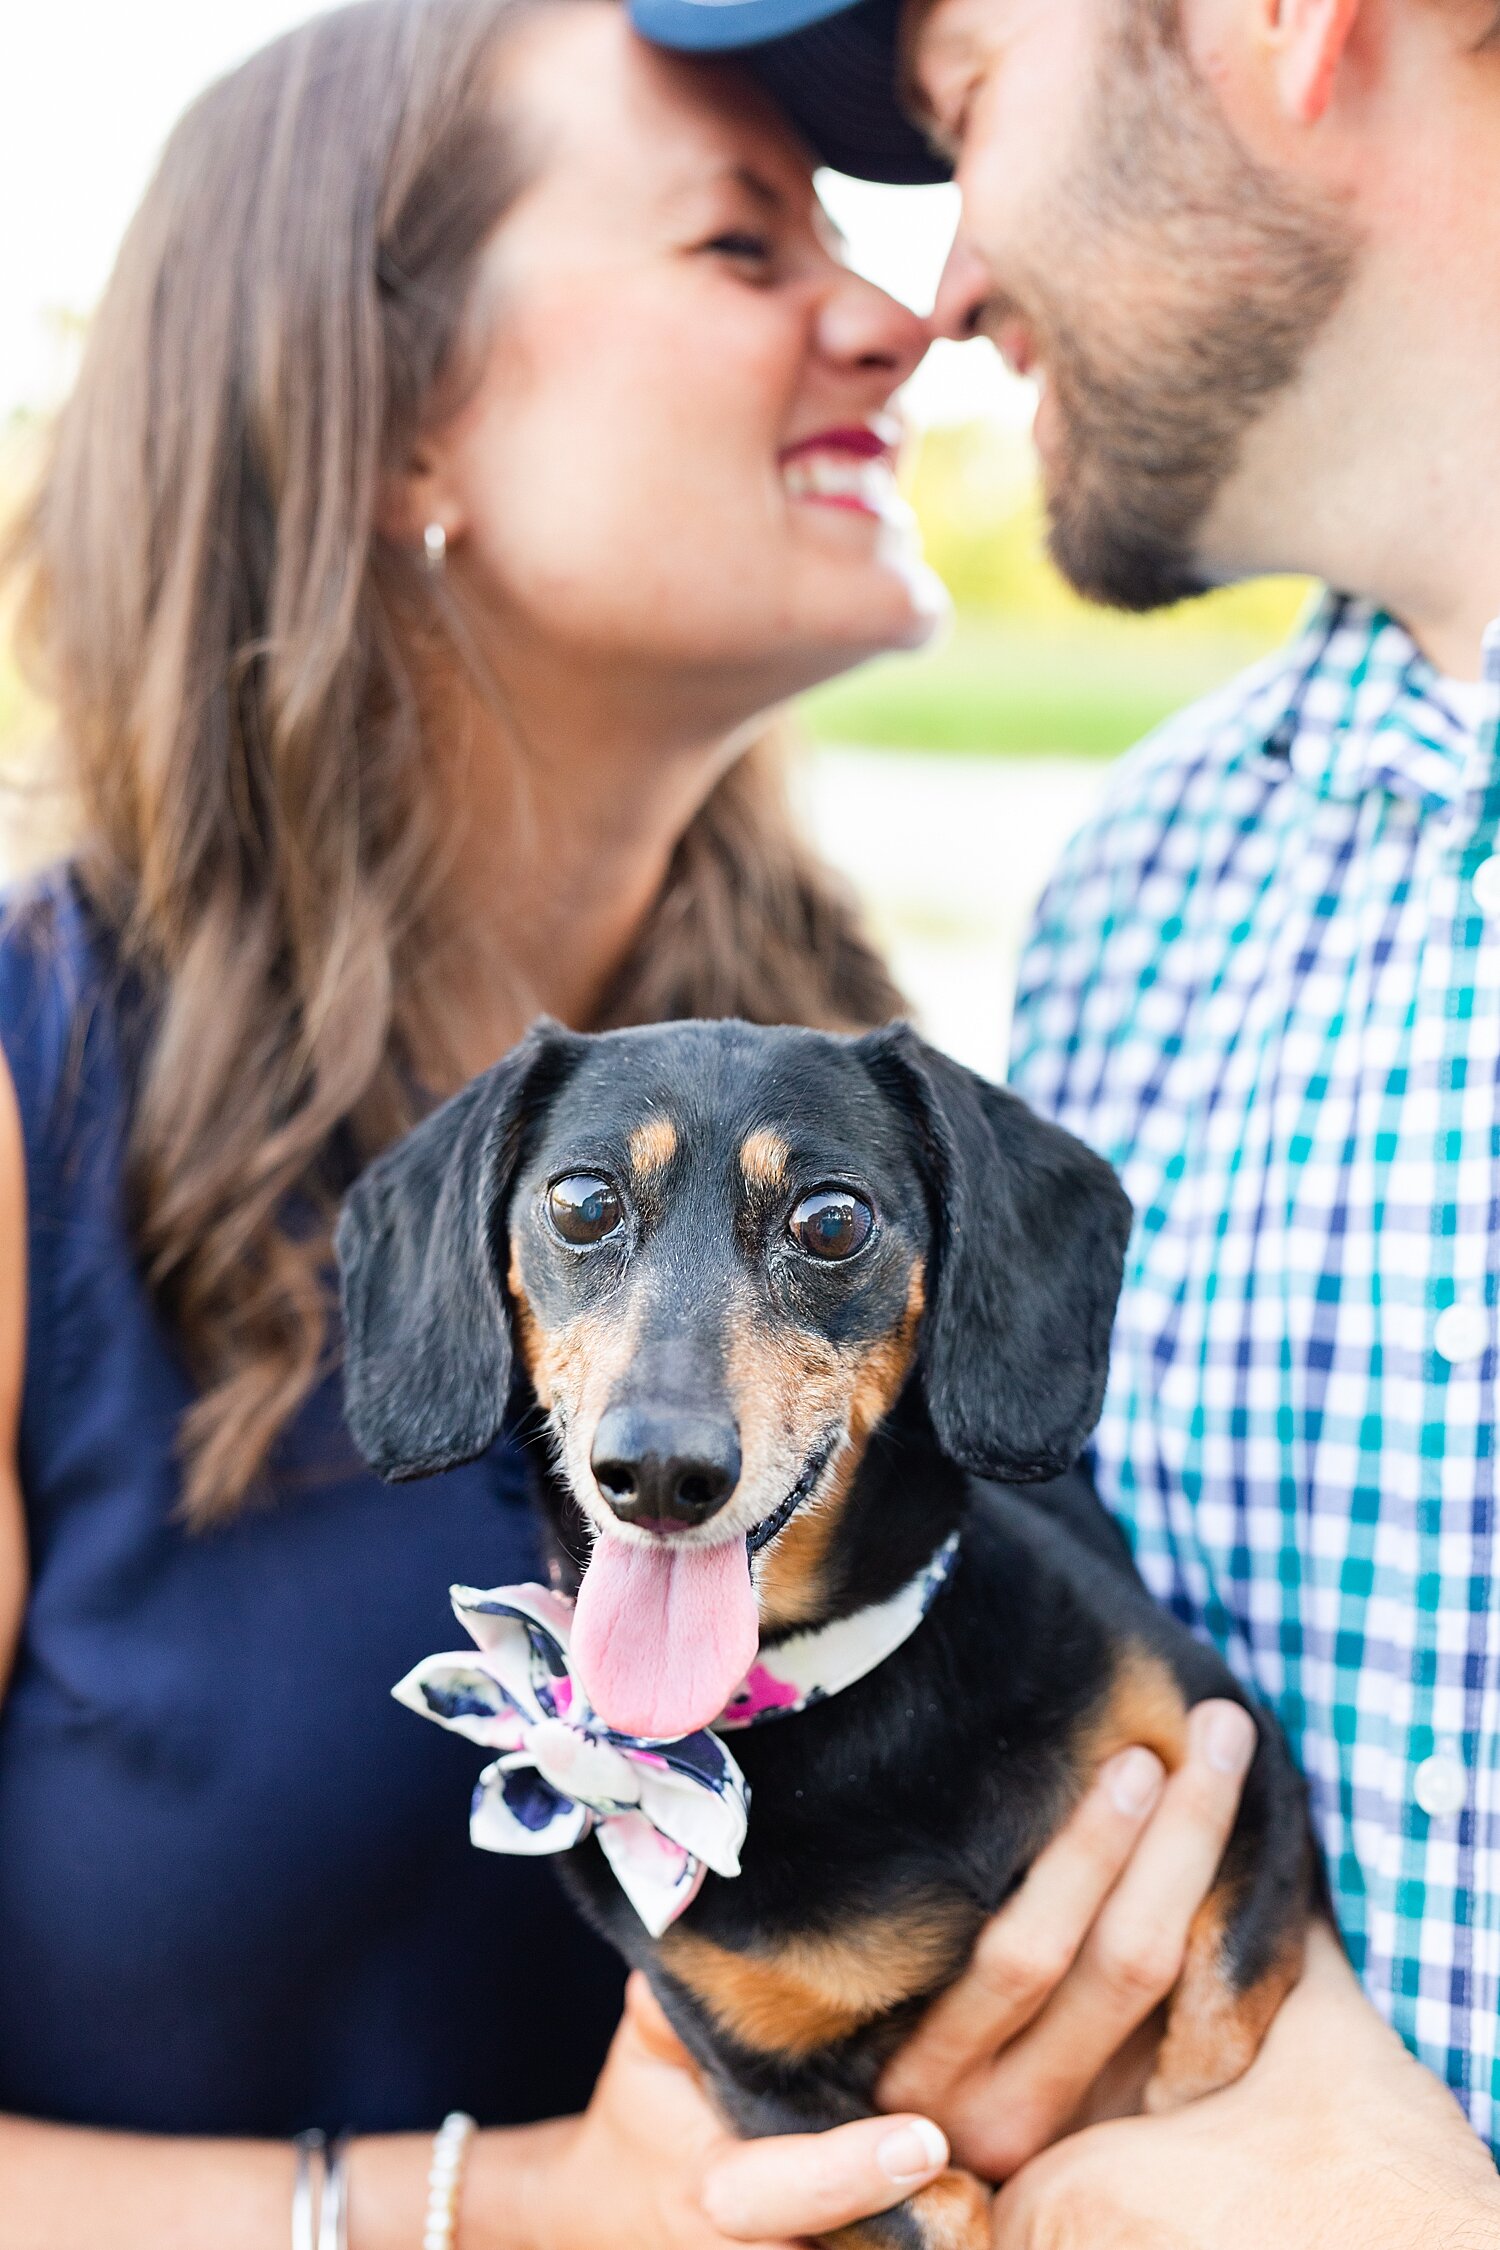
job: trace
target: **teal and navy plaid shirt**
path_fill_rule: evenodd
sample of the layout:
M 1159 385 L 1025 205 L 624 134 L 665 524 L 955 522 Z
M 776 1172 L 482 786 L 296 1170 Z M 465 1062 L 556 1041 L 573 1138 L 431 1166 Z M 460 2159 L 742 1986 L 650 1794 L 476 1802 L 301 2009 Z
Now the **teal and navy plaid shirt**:
M 1096 1464 L 1102 1493 L 1129 1523 L 1153 1589 L 1213 1637 L 1281 1715 L 1306 1773 L 1345 1938 L 1378 2006 L 1461 2099 L 1481 2136 L 1500 2143 L 1500 1558 L 1495 1507 L 1500 1301 L 1500 627 L 1487 636 L 1484 687 L 1462 691 L 1436 676 L 1399 625 L 1355 602 L 1329 598 L 1292 649 L 1155 736 L 1124 763 L 1045 897 L 1021 979 L 1012 1082 L 1119 1167 L 1137 1212 Z

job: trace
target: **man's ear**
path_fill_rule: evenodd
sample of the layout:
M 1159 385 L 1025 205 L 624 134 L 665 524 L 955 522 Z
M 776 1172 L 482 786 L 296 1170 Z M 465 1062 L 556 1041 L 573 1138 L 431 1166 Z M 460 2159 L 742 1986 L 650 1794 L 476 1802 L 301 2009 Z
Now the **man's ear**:
M 876 1082 L 909 1122 L 922 1162 L 932 1214 L 934 1262 L 918 1362 L 933 1429 L 949 1457 L 978 1473 L 1021 1484 L 1060 1475 L 1073 1464 L 1098 1419 L 1107 1375 L 1109 1340 L 1131 1222 L 1130 1205 L 1111 1168 L 1072 1136 L 1035 1116 L 1017 1096 L 967 1070 L 922 1041 L 905 1025 L 894 1025 L 855 1043 Z
M 516 1048 L 371 1164 L 345 1200 L 335 1234 L 343 1300 L 345 1415 L 358 1450 L 380 1476 L 393 1482 L 426 1476 L 478 1457 L 499 1433 L 508 1400 L 512 1353 L 502 1275 L 505 1208 L 527 1128 L 562 1084 L 584 1044 L 578 1037 L 545 1020 L 532 1028 Z
M 1360 13 L 1362 0 L 1261 0 L 1263 35 L 1269 47 L 1278 99 L 1284 114 L 1296 125 L 1313 126 L 1325 115 L 1332 100 L 1335 81 Z

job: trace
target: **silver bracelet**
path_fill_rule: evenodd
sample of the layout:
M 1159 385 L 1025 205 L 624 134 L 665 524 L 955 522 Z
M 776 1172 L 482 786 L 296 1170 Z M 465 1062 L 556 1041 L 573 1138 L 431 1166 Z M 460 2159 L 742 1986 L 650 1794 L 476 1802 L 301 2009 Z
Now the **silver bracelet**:
M 351 2136 L 344 2132 L 327 2152 L 317 2240 L 317 2250 L 348 2250 L 348 2212 L 347 2157 Z
M 473 2116 L 456 2111 L 449 2114 L 435 2136 L 429 2173 L 422 2250 L 454 2250 L 457 2215 L 465 2163 L 477 2126 Z
M 316 2171 L 320 2188 L 325 2186 L 327 2178 L 327 2136 L 319 2129 L 310 2129 L 295 2136 L 293 2142 L 296 2160 L 291 2212 L 291 2250 L 320 2250 L 314 2227 L 314 2175 Z M 320 2199 L 326 2202 L 326 2194 Z

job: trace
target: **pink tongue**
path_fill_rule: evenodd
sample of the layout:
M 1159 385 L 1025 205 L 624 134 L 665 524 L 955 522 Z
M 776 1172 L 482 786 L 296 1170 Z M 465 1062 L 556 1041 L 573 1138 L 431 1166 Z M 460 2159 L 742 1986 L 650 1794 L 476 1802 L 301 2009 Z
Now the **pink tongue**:
M 571 1635 L 571 1656 L 593 1711 L 617 1732 L 672 1741 L 709 1724 L 721 1714 L 755 1660 L 758 1648 L 758 1617 L 745 1542 L 738 1538 L 707 1548 L 681 1546 L 668 1536 L 642 1545 L 600 1535 L 579 1592 Z

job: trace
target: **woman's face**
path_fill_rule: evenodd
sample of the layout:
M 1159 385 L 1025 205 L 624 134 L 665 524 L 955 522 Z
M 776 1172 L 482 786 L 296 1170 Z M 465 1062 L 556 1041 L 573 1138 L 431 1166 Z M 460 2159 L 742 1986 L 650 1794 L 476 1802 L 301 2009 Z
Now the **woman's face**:
M 576 659 L 734 681 L 747 710 L 774 701 L 879 649 L 920 644 L 942 608 L 894 485 L 891 398 L 925 350 L 925 324 L 840 263 L 837 239 L 815 198 L 807 154 L 751 84 L 724 68 L 665 57 L 635 40 L 619 7 L 587 1 L 540 15 L 509 50 L 503 86 L 508 115 L 537 137 L 538 169 L 487 250 L 473 311 L 482 356 L 474 389 L 425 448 L 423 493 L 448 533 L 450 566 L 495 621 L 501 647 L 542 640 Z

